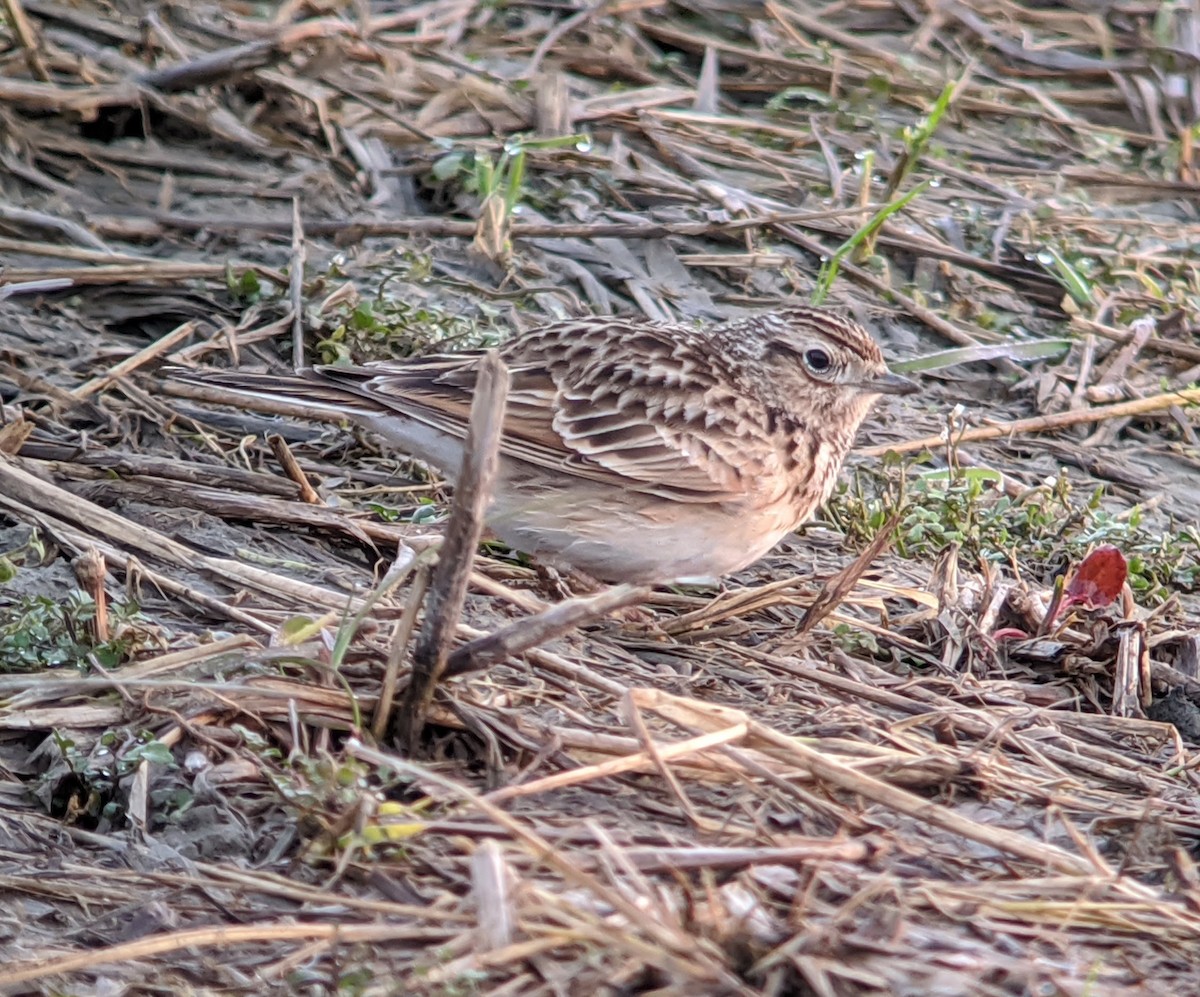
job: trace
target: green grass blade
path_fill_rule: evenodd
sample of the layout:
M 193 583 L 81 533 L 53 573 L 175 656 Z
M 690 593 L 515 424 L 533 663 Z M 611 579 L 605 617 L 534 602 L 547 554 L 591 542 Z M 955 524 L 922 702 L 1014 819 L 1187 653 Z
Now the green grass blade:
M 951 349 L 908 360 L 890 364 L 891 369 L 898 373 L 908 374 L 934 371 L 973 362 L 987 361 L 1004 358 L 1015 362 L 1039 360 L 1058 357 L 1066 353 L 1074 343 L 1068 339 L 1051 339 L 1032 342 L 987 344 Z

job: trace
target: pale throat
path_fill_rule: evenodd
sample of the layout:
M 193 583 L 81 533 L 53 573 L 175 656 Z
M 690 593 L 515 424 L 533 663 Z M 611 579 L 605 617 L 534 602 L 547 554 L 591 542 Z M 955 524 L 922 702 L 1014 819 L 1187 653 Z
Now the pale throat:
M 816 507 L 825 504 L 836 485 L 841 467 L 853 444 L 859 428 L 869 411 L 872 399 L 866 397 L 857 399 L 837 412 L 831 413 L 831 418 L 822 424 L 815 434 L 817 441 L 813 454 L 812 474 L 808 488 L 813 505 L 803 516 L 807 517 Z

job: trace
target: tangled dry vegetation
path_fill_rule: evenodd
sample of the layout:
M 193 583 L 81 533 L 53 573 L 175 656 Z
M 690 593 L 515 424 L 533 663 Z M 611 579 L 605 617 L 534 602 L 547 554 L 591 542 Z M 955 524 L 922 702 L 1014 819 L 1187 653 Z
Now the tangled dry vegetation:
M 0 386 L 0 537 L 0 989 L 7 993 L 688 994 L 1197 994 L 1200 953 L 1195 689 L 1198 655 L 1196 387 L 1198 22 L 1191 4 L 954 2 L 376 2 L 372 4 L 4 0 L 0 70 Z M 313 357 L 404 355 L 434 344 L 483 344 L 550 316 L 618 312 L 701 320 L 810 296 L 816 286 L 875 326 L 893 358 L 999 344 L 991 360 L 928 373 L 924 395 L 882 408 L 826 517 L 719 592 L 658 591 L 638 619 L 588 624 L 441 687 L 418 758 L 404 758 L 386 734 L 445 499 L 436 482 L 362 435 L 242 414 L 167 394 L 158 364 L 290 362 L 297 333 Z M 458 641 L 531 619 L 552 599 L 531 564 L 492 546 L 477 559 Z M 1130 563 L 1130 585 L 1116 605 L 1046 623 L 1047 594 L 1097 543 L 1116 545 Z M 1058 339 L 1054 359 L 1015 363 L 1015 344 Z

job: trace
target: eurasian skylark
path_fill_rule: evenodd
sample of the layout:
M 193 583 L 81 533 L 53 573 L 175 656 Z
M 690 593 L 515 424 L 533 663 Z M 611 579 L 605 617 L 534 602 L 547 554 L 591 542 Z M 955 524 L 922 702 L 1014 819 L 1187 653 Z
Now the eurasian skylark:
M 557 567 L 573 568 L 608 581 L 710 580 L 750 565 L 807 518 L 827 498 L 860 424 L 880 394 L 911 394 L 918 385 L 888 370 L 877 345 L 862 326 L 833 312 L 811 307 L 793 307 L 703 327 L 605 317 L 554 322 L 514 338 L 499 349 L 512 375 L 497 480 L 486 523 L 507 544 Z M 190 373 L 183 378 L 232 390 L 248 407 L 310 414 L 321 419 L 356 420 L 399 449 L 453 476 L 459 468 L 480 353 L 465 352 L 409 361 L 316 367 L 291 375 L 227 372 Z

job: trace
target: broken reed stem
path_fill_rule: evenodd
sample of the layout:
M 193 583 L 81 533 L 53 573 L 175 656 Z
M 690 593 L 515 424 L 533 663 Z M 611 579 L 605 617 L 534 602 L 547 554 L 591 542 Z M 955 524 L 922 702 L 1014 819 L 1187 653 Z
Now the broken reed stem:
M 478 914 L 478 937 L 484 950 L 500 949 L 512 943 L 515 935 L 518 918 L 517 909 L 512 894 L 513 873 L 507 864 L 499 844 L 493 839 L 485 839 L 473 853 L 470 861 L 471 891 Z
M 24 10 L 21 0 L 1 0 L 8 24 L 24 52 L 27 67 L 34 78 L 42 82 L 49 82 L 51 78 L 39 47 L 37 37 Z
M 197 322 L 188 320 L 141 350 L 124 360 L 116 364 L 104 374 L 94 377 L 71 390 L 70 394 L 78 399 L 83 399 L 105 388 L 119 378 L 136 370 L 150 361 L 167 353 L 192 335 L 197 327 Z
M 294 456 L 285 439 L 277 433 L 267 434 L 266 440 L 276 458 L 287 475 L 297 485 L 299 501 L 314 505 L 324 505 L 323 501 Z
M 432 579 L 425 619 L 414 653 L 411 679 L 396 719 L 396 742 L 411 756 L 415 755 L 435 687 L 444 672 L 465 597 L 472 567 L 483 528 L 483 515 L 489 501 L 499 458 L 499 449 L 509 384 L 509 371 L 495 350 L 489 350 L 481 362 L 475 388 L 463 458 L 444 539 Z
M 652 591 L 650 587 L 622 584 L 588 597 L 571 599 L 555 605 L 535 615 L 512 623 L 456 649 L 448 658 L 442 677 L 450 677 L 487 668 L 622 608 L 644 601 Z
M 0 453 L 12 456 L 19 454 L 35 428 L 34 423 L 24 418 L 19 411 L 13 421 L 4 423 L 0 428 Z M 0 420 L 6 420 L 9 416 L 0 398 Z
M 1093 408 L 1069 411 L 968 429 L 954 435 L 953 443 L 957 444 L 1002 438 L 1007 436 L 1042 432 L 1077 425 L 1149 414 L 1168 410 L 1173 407 L 1200 404 L 1200 388 L 1190 388 Z M 857 452 L 867 456 L 881 456 L 889 452 L 900 453 L 942 448 L 947 444 L 944 434 L 917 439 L 863 448 Z
M 798 738 L 787 735 L 757 721 L 748 721 L 749 738 L 789 752 L 791 760 L 803 764 L 818 780 L 859 795 L 892 810 L 984 845 L 1014 855 L 1039 867 L 1070 876 L 1112 875 L 1106 869 L 1098 868 L 1086 858 L 1071 853 L 1060 847 L 1003 827 L 993 827 L 974 820 L 946 806 L 874 777 L 857 771 L 840 760 L 811 747 Z
M 826 581 L 819 593 L 806 610 L 798 628 L 798 635 L 807 633 L 838 607 L 854 588 L 865 572 L 889 545 L 900 520 L 900 514 L 895 514 L 878 531 L 868 546 L 853 562 Z
M 415 573 L 402 616 L 394 628 L 376 710 L 372 723 L 372 734 L 377 742 L 382 742 L 388 729 L 399 679 L 399 671 L 407 652 L 413 630 L 415 629 L 418 613 L 428 587 L 430 573 L 428 565 L 423 564 Z
M 72 561 L 72 566 L 82 589 L 93 599 L 94 615 L 90 624 L 94 644 L 105 644 L 109 639 L 108 612 L 107 597 L 104 585 L 107 570 L 103 554 L 96 547 L 90 547 Z
M 298 196 L 292 198 L 292 237 L 289 278 L 289 299 L 292 311 L 293 367 L 297 370 L 304 366 L 304 334 L 303 285 L 306 256 L 306 246 Z

